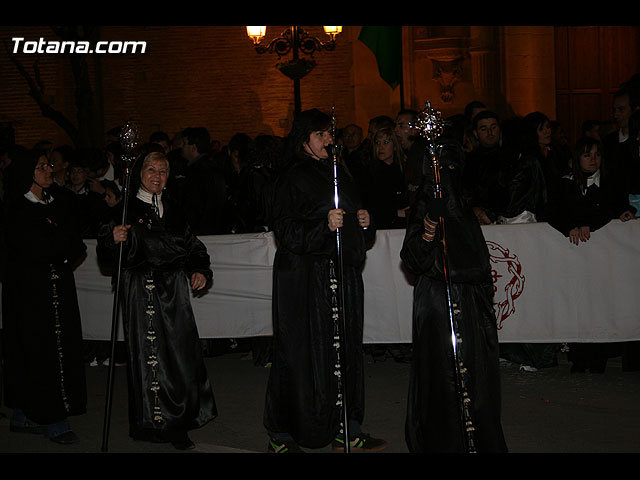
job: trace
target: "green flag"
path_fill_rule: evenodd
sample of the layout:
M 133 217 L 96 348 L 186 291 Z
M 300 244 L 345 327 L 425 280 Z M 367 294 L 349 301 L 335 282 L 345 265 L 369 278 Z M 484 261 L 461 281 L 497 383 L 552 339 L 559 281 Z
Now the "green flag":
M 394 89 L 399 85 L 402 79 L 402 26 L 362 26 L 358 39 L 370 48 L 376 57 L 381 78 Z

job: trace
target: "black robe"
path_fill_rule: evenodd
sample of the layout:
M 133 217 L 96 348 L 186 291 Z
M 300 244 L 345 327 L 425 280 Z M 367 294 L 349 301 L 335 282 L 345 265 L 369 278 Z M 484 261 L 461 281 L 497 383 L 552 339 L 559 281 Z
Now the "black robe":
M 272 225 L 278 244 L 273 266 L 273 359 L 266 395 L 264 423 L 269 432 L 290 434 L 300 445 L 310 448 L 319 448 L 331 442 L 339 432 L 342 411 L 338 404 L 338 383 L 332 314 L 331 265 L 336 265 L 337 235 L 329 230 L 327 214 L 334 206 L 333 167 L 327 163 L 304 157 L 278 177 L 274 192 Z M 365 259 L 367 243 L 376 236 L 372 227 L 364 231 L 358 224 L 357 211 L 361 206 L 359 195 L 349 176 L 340 167 L 339 180 L 340 207 L 346 211 L 342 232 L 343 286 L 345 303 L 347 366 L 346 390 L 350 421 L 362 422 L 364 414 L 364 358 L 362 345 L 363 329 L 364 287 L 361 273 Z
M 427 242 L 420 237 L 424 231 L 423 219 L 433 198 L 433 175 L 428 175 L 411 210 L 401 254 L 405 267 L 417 277 L 414 289 L 413 318 L 413 351 L 406 421 L 406 441 L 411 452 L 464 452 L 464 447 L 454 365 L 446 284 L 444 280 L 442 243 L 439 239 L 440 225 L 433 241 Z M 488 250 L 479 224 L 472 212 L 461 204 L 459 168 L 462 162 L 451 161 L 446 149 L 442 154 L 441 182 L 446 203 L 445 225 L 452 298 L 460 313 L 457 317 L 457 333 L 463 338 L 458 349 L 458 356 L 467 370 L 465 376 L 472 418 L 475 428 L 475 445 L 478 452 L 502 452 L 506 450 L 500 419 L 501 408 L 497 324 L 492 302 L 493 288 Z
M 47 205 L 31 202 L 22 196 L 8 206 L 3 228 L 6 250 L 6 270 L 2 285 L 5 376 L 5 403 L 9 408 L 21 409 L 30 420 L 43 425 L 59 422 L 69 416 L 85 414 L 87 399 L 81 321 L 72 266 L 82 260 L 86 250 L 69 210 L 61 200 L 54 200 Z
M 162 219 L 157 216 L 150 205 L 134 197 L 129 204 L 127 220 L 131 227 L 123 252 L 120 299 L 125 339 L 128 355 L 129 395 L 129 409 L 132 437 L 144 430 L 182 431 L 201 427 L 218 415 L 210 382 L 204 362 L 196 324 L 190 301 L 189 280 L 193 272 L 199 272 L 211 280 L 210 259 L 204 244 L 192 234 L 181 210 L 163 198 L 164 212 Z M 112 233 L 114 226 L 121 222 L 120 217 L 102 225 L 98 237 L 97 251 L 100 262 L 114 267 L 119 249 L 114 243 Z

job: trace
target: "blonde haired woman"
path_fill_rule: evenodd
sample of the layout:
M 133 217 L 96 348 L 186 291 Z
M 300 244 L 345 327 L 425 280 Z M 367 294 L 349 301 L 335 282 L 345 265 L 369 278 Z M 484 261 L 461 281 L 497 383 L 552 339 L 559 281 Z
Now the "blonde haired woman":
M 156 442 L 171 442 L 176 449 L 185 450 L 195 447 L 186 432 L 204 425 L 217 415 L 216 405 L 203 358 L 196 324 L 190 301 L 190 288 L 194 291 L 202 290 L 212 278 L 210 259 L 205 246 L 191 231 L 183 213 L 164 193 L 169 173 L 169 162 L 162 152 L 152 152 L 145 157 L 140 167 L 132 177 L 138 187 L 131 187 L 136 196 L 131 200 L 127 214 L 128 225 L 119 225 L 120 221 L 115 219 L 103 225 L 99 233 L 97 250 L 101 262 L 113 264 L 116 260 L 119 243 L 124 242 L 121 284 L 121 308 L 128 359 L 130 436 L 137 440 Z

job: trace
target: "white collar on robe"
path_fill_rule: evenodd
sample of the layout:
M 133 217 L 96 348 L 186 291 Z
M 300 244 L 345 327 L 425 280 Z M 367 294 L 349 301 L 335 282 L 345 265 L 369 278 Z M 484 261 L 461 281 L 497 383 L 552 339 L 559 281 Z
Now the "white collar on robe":
M 583 194 L 586 193 L 586 189 L 593 185 L 600 187 L 601 175 L 601 170 L 599 169 L 587 178 L 586 187 L 582 188 L 581 189 Z M 568 174 L 570 175 L 566 175 L 562 178 L 566 178 L 572 180 L 574 179 L 573 174 Z
M 50 195 L 49 195 L 46 201 L 38 197 L 31 191 L 26 192 L 23 196 L 33 203 L 48 204 L 52 202 L 54 198 Z
M 157 204 L 159 212 L 159 217 L 161 217 L 162 219 L 163 213 L 162 195 L 162 191 L 158 194 L 153 194 L 146 191 L 140 187 L 137 193 L 136 197 L 142 201 L 148 204 L 153 205 L 153 196 L 156 195 Z
M 97 180 L 110 180 L 115 181 L 115 173 L 113 165 L 109 164 L 108 168 L 102 176 L 97 178 Z
M 622 129 L 619 129 L 618 135 L 618 139 L 619 143 L 622 143 L 626 141 L 629 137 L 628 133 L 626 134 L 623 133 Z
M 587 178 L 587 182 L 586 187 L 588 188 L 592 185 L 600 186 L 600 184 L 601 172 L 599 168 L 597 171 Z

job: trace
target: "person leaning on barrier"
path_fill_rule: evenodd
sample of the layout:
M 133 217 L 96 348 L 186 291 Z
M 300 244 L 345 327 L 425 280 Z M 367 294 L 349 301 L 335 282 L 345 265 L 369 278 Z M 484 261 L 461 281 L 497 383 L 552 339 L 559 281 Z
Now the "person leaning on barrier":
M 635 210 L 628 202 L 628 196 L 622 184 L 618 182 L 616 177 L 607 169 L 606 160 L 603 156 L 603 148 L 601 143 L 595 139 L 588 137 L 583 137 L 577 141 L 573 151 L 572 173 L 562 178 L 559 201 L 553 216 L 548 220 L 552 226 L 569 238 L 570 242 L 576 245 L 589 240 L 592 233 L 606 225 L 612 220 L 618 218 L 624 222 L 635 217 Z

